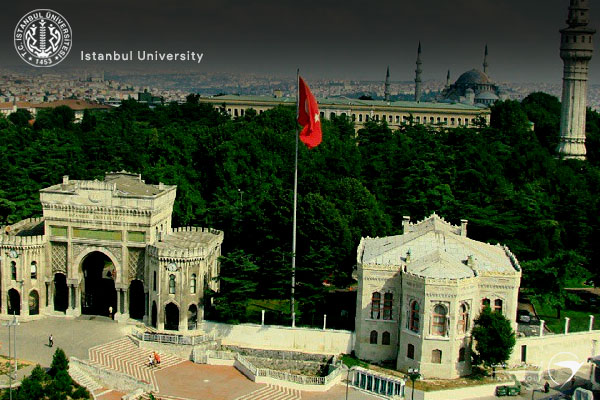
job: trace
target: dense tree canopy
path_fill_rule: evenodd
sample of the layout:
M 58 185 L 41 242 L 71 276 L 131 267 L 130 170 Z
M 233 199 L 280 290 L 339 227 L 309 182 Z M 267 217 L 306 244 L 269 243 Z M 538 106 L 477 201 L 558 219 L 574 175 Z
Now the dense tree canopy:
M 515 101 L 499 102 L 492 109 L 492 126 L 433 128 L 410 124 L 393 131 L 383 122 L 369 121 L 356 135 L 351 121 L 344 116 L 323 121 L 324 143 L 310 151 L 301 145 L 299 159 L 297 298 L 304 323 L 310 323 L 323 312 L 323 300 L 329 291 L 350 284 L 360 237 L 399 234 L 403 214 L 419 220 L 435 211 L 456 224 L 462 218 L 469 219 L 469 236 L 477 240 L 506 243 L 521 261 L 551 262 L 554 256 L 574 251 L 581 258 L 576 262 L 590 275 L 598 275 L 599 247 L 591 245 L 600 239 L 600 115 L 588 111 L 588 161 L 565 161 L 555 158 L 560 107 L 557 98 L 536 92 L 520 103 Z M 124 101 L 120 107 L 105 113 L 86 112 L 81 123 L 73 123 L 73 113 L 63 108 L 43 111 L 31 125 L 24 114 L 0 120 L 0 172 L 0 224 L 40 215 L 39 189 L 61 182 L 63 174 L 75 179 L 101 179 L 106 171 L 125 170 L 141 173 L 146 182 L 178 185 L 173 226 L 200 225 L 225 230 L 222 286 L 248 298 L 288 299 L 290 276 L 295 109 L 281 107 L 259 114 L 251 112 L 233 120 L 221 111 L 190 96 L 186 104 L 168 104 L 151 109 L 134 101 Z M 536 287 L 543 281 L 525 273 L 523 286 Z M 232 319 L 231 312 L 221 307 L 226 319 Z

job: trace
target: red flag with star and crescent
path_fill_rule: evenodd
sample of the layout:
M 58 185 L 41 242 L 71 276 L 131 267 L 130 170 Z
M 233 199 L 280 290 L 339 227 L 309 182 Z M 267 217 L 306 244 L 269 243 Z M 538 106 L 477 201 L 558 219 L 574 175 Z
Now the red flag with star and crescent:
M 302 142 L 310 149 L 314 148 L 320 144 L 322 140 L 322 135 L 320 119 L 320 115 L 317 102 L 305 81 L 299 76 L 299 80 L 298 123 L 303 127 L 299 137 Z

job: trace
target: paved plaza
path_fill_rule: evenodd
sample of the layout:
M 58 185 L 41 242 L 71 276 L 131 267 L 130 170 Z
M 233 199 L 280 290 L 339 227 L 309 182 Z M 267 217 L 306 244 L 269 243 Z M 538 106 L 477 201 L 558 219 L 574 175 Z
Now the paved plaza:
M 127 335 L 131 329 L 131 325 L 117 323 L 105 317 L 91 317 L 72 319 L 56 317 L 49 317 L 39 320 L 21 323 L 17 328 L 17 358 L 49 367 L 53 354 L 57 347 L 62 348 L 68 356 L 73 356 L 99 366 L 118 371 L 150 384 L 154 387 L 156 399 L 175 400 L 290 400 L 346 400 L 346 386 L 341 384 L 324 393 L 305 392 L 252 382 L 233 367 L 201 365 L 167 354 L 161 353 L 161 367 L 150 369 L 147 365 L 147 358 L 152 349 L 139 349 Z M 97 400 L 115 400 L 126 394 L 108 388 L 93 387 Z M 348 400 L 372 400 L 380 398 L 356 390 L 350 387 L 348 393 Z M 0 328 L 0 354 L 8 355 L 8 328 Z M 54 348 L 48 347 L 48 337 L 51 333 L 54 338 Z

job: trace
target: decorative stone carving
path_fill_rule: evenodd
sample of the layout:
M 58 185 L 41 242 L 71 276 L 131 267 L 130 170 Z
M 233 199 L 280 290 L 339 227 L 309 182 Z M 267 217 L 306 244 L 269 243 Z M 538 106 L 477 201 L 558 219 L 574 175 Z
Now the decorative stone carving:
M 144 277 L 144 263 L 145 253 L 144 249 L 134 248 L 128 248 L 128 261 L 129 277 L 129 281 L 133 280 L 138 279 L 143 281 Z
M 59 242 L 51 242 L 51 257 L 52 275 L 58 273 L 62 273 L 66 275 L 67 271 L 67 244 Z

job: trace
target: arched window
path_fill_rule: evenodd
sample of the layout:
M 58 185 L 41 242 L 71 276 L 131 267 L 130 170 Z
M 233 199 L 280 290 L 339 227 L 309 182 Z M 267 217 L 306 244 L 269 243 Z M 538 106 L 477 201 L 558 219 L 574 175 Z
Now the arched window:
M 31 279 L 34 280 L 38 279 L 37 278 L 37 265 L 36 261 L 32 261 L 30 268 Z
M 460 306 L 460 313 L 458 323 L 458 332 L 461 333 L 465 333 L 468 331 L 469 327 L 469 309 L 467 303 L 462 303 Z
M 11 261 L 11 279 L 13 280 L 17 280 L 17 272 L 16 263 L 15 261 Z
M 447 310 L 445 306 L 439 304 L 434 307 L 433 315 L 432 330 L 432 335 L 442 336 L 446 336 L 447 332 L 446 318 L 447 314 Z
M 411 304 L 410 309 L 409 329 L 415 332 L 419 332 L 420 327 L 419 310 L 419 305 L 417 301 L 413 301 Z
M 438 349 L 432 351 L 432 363 L 441 364 L 442 360 L 442 351 Z
M 153 291 L 156 292 L 157 288 L 157 272 L 155 271 L 153 271 Z
M 386 293 L 384 294 L 383 313 L 383 319 L 386 320 L 392 320 L 393 294 L 391 293 Z
M 352 121 L 356 121 L 356 115 L 354 112 L 352 115 Z
M 175 294 L 176 290 L 176 288 L 175 275 L 171 274 L 169 277 L 169 294 Z
M 381 295 L 379 292 L 375 292 L 372 294 L 371 313 L 371 319 L 379 319 L 380 317 L 381 299 Z
M 359 114 L 359 122 L 362 122 L 363 120 L 363 115 L 361 114 Z
M 413 344 L 408 344 L 407 349 L 407 358 L 412 359 L 414 359 L 415 348 Z
M 481 310 L 482 310 L 487 307 L 490 307 L 491 303 L 490 299 L 486 298 L 483 298 L 481 302 Z
M 370 332 L 370 344 L 377 344 L 378 339 L 378 335 L 377 331 L 374 330 Z
M 382 334 L 382 345 L 390 345 L 390 333 L 386 331 Z
M 461 347 L 459 350 L 458 362 L 464 362 L 465 360 L 465 355 L 466 351 L 465 347 Z
M 493 311 L 502 313 L 503 303 L 504 302 L 500 299 L 496 299 L 494 303 L 494 307 Z
M 197 279 L 196 274 L 192 274 L 190 282 L 190 293 L 194 294 L 196 293 Z

